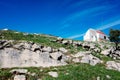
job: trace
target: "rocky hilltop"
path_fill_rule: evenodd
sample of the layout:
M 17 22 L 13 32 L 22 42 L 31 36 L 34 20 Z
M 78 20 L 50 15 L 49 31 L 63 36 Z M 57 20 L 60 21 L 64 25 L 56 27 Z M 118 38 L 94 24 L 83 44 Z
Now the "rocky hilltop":
M 67 76 L 68 75 L 70 77 L 71 74 L 71 77 L 75 73 L 78 75 L 82 75 L 85 77 L 82 73 L 80 74 L 79 74 L 73 71 L 77 71 L 85 69 L 82 67 L 87 66 L 86 69 L 92 69 L 92 68 L 88 68 L 92 66 L 93 66 L 93 69 L 95 68 L 95 69 L 99 66 L 98 70 L 99 69 L 100 69 L 104 70 L 99 73 L 98 71 L 98 75 L 94 75 L 92 71 L 89 77 L 90 79 L 88 80 L 115 79 L 120 79 L 120 77 L 117 77 L 117 74 L 116 76 L 111 73 L 108 76 L 108 72 L 112 72 L 111 70 L 117 70 L 114 72 L 120 75 L 120 47 L 116 50 L 114 47 L 114 43 L 107 41 L 109 42 L 88 42 L 71 40 L 53 36 L 52 35 L 36 34 L 31 34 L 18 32 L 10 30 L 0 30 L 0 68 L 1 68 L 0 72 L 1 72 L 0 76 L 0 80 L 8 80 L 6 79 L 15 80 L 42 80 L 40 79 L 47 80 L 51 80 L 55 79 L 57 80 L 61 79 L 64 80 L 69 79 L 65 77 Z M 32 69 L 34 70 L 38 70 L 39 72 L 36 71 L 32 73 L 26 69 L 31 67 L 37 67 Z M 80 79 L 75 75 L 76 77 L 69 78 L 70 80 L 76 79 Z M 45 77 L 46 72 L 44 71 L 48 69 L 48 77 Z M 65 75 L 62 77 L 58 77 L 62 75 L 57 74 L 60 73 L 60 74 L 64 73 L 66 74 L 66 76 Z M 105 76 L 99 74 L 102 74 L 106 71 Z M 12 68 L 21 68 L 19 69 L 14 69 L 11 71 Z M 69 69 L 74 72 L 74 73 L 70 73 Z M 77 65 L 78 70 L 74 70 Z M 6 74 L 2 74 L 7 70 Z M 59 72 L 58 71 L 62 69 L 64 70 Z M 74 66 L 71 69 L 70 66 Z M 95 70 L 95 73 L 97 73 L 97 70 Z M 54 67 L 52 68 L 50 70 L 50 67 Z M 39 70 L 43 69 L 42 70 L 42 71 Z M 32 77 L 32 78 L 29 77 L 33 76 Z M 87 79 L 89 78 L 84 78 Z

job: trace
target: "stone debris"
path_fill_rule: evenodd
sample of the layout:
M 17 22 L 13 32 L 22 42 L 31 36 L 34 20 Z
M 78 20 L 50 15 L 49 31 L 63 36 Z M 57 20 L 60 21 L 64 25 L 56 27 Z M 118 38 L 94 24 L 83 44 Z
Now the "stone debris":
M 26 79 L 25 75 L 15 75 L 14 78 L 14 80 L 26 80 Z
M 67 58 L 66 59 L 66 55 L 63 54 L 66 52 L 67 52 L 67 50 L 61 47 L 60 50 L 56 50 L 54 53 L 53 49 L 55 50 L 54 48 L 43 46 L 40 45 L 32 42 L 22 41 L 20 41 L 13 45 L 12 43 L 15 41 L 11 40 L 0 40 L 0 54 L 1 52 L 0 56 L 0 60 L 1 68 L 6 68 L 21 67 L 46 67 L 55 66 L 66 65 L 67 63 L 65 62 Z M 9 47 L 5 44 L 11 44 L 13 46 Z M 5 45 L 3 46 L 4 43 Z
M 56 72 L 50 71 L 52 72 L 48 72 L 49 75 L 56 78 L 58 77 L 58 73 Z
M 120 71 L 120 62 L 111 61 L 107 61 L 106 64 L 106 68 L 109 69 Z
M 97 64 L 102 62 L 100 59 L 92 55 L 90 51 L 85 51 L 87 52 L 79 52 L 76 54 L 71 56 L 75 57 L 76 58 L 71 61 L 75 62 L 87 63 L 93 66 L 95 66 Z
M 22 73 L 25 74 L 29 71 L 26 69 L 14 69 L 10 71 L 10 73 L 14 73 L 14 72 L 18 73 Z

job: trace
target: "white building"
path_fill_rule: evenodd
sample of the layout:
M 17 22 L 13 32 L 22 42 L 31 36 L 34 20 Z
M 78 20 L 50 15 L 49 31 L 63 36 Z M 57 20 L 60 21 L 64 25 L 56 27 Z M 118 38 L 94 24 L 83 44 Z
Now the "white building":
M 104 41 L 109 40 L 107 36 L 108 35 L 106 35 L 102 32 L 98 30 L 90 29 L 89 29 L 84 36 L 84 41 Z

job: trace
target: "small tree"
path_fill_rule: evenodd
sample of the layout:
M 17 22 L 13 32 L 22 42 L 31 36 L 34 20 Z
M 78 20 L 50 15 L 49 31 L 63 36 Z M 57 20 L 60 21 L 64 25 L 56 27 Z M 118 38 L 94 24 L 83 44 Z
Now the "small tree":
M 118 45 L 120 42 L 120 30 L 116 30 L 110 29 L 109 36 L 110 41 L 115 43 L 115 48 L 118 49 Z

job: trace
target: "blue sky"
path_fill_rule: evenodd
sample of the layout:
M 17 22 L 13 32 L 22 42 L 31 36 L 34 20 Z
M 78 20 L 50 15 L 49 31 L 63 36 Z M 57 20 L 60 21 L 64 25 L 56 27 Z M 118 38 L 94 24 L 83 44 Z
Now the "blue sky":
M 109 29 L 111 28 L 116 29 L 120 29 L 120 0 L 0 0 L 0 29 L 2 29 L 6 28 L 23 32 L 34 33 L 40 33 L 49 34 L 62 37 L 65 38 L 75 39 L 78 40 L 82 40 L 82 37 L 89 28 L 91 28 L 101 30 L 108 35 L 109 33 Z

